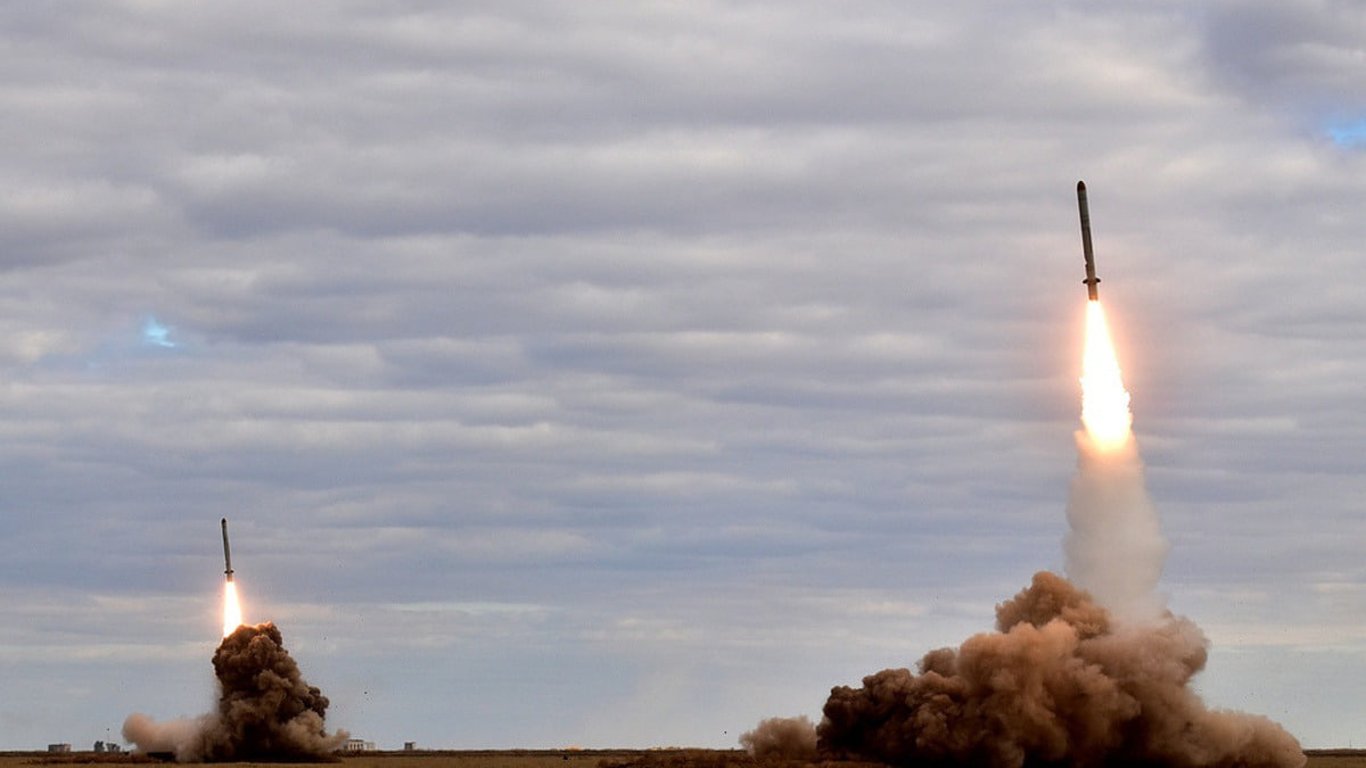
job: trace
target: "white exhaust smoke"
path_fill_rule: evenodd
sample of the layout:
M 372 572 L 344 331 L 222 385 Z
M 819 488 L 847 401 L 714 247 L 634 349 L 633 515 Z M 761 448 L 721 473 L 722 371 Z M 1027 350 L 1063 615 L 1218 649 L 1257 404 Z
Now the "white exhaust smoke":
M 1165 599 L 1156 591 L 1169 546 L 1160 529 L 1159 517 L 1146 491 L 1143 464 L 1132 435 L 1117 447 L 1101 447 L 1086 430 L 1077 432 L 1078 468 L 1072 480 L 1066 513 L 1070 528 L 1064 542 L 1067 576 L 1078 586 L 1086 590 L 1120 622 L 1149 622 L 1159 620 L 1166 612 Z

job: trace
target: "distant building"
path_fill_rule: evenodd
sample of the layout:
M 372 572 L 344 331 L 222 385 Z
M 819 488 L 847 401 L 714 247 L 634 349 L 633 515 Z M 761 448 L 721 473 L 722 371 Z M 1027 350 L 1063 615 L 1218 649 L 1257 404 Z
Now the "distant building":
M 72 747 L 70 743 L 54 743 L 47 746 L 47 751 L 50 753 L 68 753 L 72 751 Z
M 404 743 L 403 748 L 405 752 L 411 752 L 416 751 L 416 743 L 412 741 L 408 741 Z
M 347 740 L 343 747 L 343 751 L 348 752 L 358 752 L 375 751 L 376 747 L 375 742 L 356 738 L 352 738 Z

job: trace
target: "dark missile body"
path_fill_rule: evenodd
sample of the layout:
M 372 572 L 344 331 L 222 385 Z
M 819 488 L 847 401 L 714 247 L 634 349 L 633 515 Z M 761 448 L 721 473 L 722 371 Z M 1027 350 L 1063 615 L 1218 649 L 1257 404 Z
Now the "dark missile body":
M 233 570 L 231 566 L 230 551 L 226 517 L 221 520 L 223 547 L 225 562 L 225 572 L 226 580 L 230 582 L 233 581 Z
M 1082 281 L 1088 288 L 1088 300 L 1093 301 L 1098 301 L 1098 284 L 1100 280 L 1096 275 L 1092 242 L 1087 194 L 1084 181 L 1077 181 L 1077 191 L 1085 264 L 1086 278 Z

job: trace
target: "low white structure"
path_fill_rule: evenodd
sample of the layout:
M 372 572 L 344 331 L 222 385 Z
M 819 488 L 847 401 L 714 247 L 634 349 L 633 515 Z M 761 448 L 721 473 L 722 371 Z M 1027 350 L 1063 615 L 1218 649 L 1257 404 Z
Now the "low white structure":
M 352 738 L 347 740 L 343 746 L 342 751 L 349 752 L 356 752 L 375 751 L 376 747 L 375 742 L 356 738 Z

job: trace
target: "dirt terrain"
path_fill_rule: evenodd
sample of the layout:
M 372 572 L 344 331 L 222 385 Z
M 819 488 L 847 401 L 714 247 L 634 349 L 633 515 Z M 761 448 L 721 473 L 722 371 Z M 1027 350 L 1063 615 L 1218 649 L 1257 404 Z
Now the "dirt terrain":
M 372 752 L 343 756 L 335 763 L 294 764 L 299 766 L 314 765 L 335 768 L 755 768 L 760 765 L 741 750 L 653 749 L 649 750 L 478 750 L 399 752 Z M 58 755 L 41 752 L 0 752 L 0 768 L 30 768 L 34 766 L 56 766 L 63 768 L 133 764 L 156 764 L 160 762 L 144 756 L 128 754 L 110 755 L 81 752 Z M 1308 768 L 1366 768 L 1366 750 L 1309 750 Z M 871 764 L 849 763 L 825 763 L 826 768 L 874 768 Z M 778 768 L 805 768 L 804 764 L 782 763 L 763 763 Z M 239 766 L 268 765 L 252 763 L 235 763 Z

